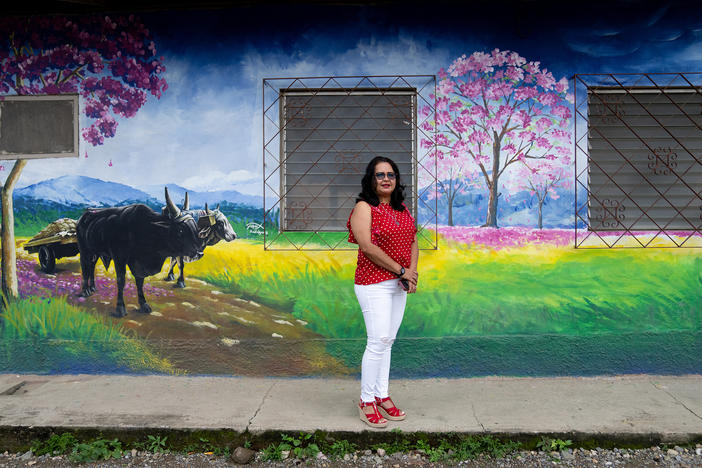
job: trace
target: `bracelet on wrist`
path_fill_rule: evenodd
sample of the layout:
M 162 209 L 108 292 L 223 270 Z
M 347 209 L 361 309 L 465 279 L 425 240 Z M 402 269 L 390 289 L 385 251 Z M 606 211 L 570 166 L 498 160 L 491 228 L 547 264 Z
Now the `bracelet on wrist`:
M 405 268 L 401 266 L 400 273 L 396 275 L 399 277 L 402 277 L 405 273 Z

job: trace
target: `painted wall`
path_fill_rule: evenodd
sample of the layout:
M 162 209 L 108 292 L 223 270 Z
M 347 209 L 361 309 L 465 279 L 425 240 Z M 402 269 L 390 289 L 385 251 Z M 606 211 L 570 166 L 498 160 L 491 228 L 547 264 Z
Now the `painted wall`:
M 357 375 L 365 342 L 363 320 L 352 290 L 355 252 L 265 252 L 257 224 L 262 218 L 261 79 L 298 76 L 437 74 L 437 117 L 427 122 L 427 132 L 438 126 L 439 137 L 438 250 L 421 252 L 419 293 L 411 296 L 393 355 L 393 376 L 582 375 L 651 372 L 677 374 L 702 372 L 702 256 L 697 249 L 573 249 L 573 129 L 571 76 L 575 73 L 634 72 L 692 72 L 702 70 L 702 7 L 675 3 L 662 7 L 622 8 L 588 6 L 573 16 L 552 6 L 523 4 L 413 8 L 302 5 L 205 11 L 170 11 L 71 18 L 47 17 L 32 22 L 25 42 L 11 43 L 19 21 L 3 17 L 0 29 L 0 93 L 81 92 L 83 136 L 80 159 L 29 161 L 14 192 L 20 298 L 0 314 L 0 372 L 104 372 L 251 375 Z M 80 298 L 80 258 L 58 258 L 55 273 L 45 274 L 23 244 L 59 217 L 77 219 L 86 207 L 117 206 L 140 201 L 160 211 L 165 184 L 179 205 L 187 189 L 192 207 L 220 206 L 240 238 L 208 247 L 203 258 L 186 266 L 186 289 L 165 280 L 167 269 L 147 279 L 145 292 L 154 312 L 140 314 L 133 280 L 126 280 L 127 317 L 115 318 L 115 272 L 98 263 L 95 295 Z M 492 157 L 479 149 L 490 139 L 476 130 L 482 116 L 478 105 L 456 96 L 462 86 L 488 86 L 496 106 L 482 113 L 499 113 L 499 101 L 519 90 L 494 88 L 499 80 L 533 91 L 541 114 L 531 117 L 512 109 L 519 126 L 503 143 L 503 156 L 514 160 L 497 183 L 499 201 L 491 224 L 489 180 L 480 170 Z M 2 161 L 0 176 L 4 181 L 14 162 Z M 531 142 L 533 162 L 519 145 Z M 464 125 L 460 138 L 446 128 Z M 538 216 L 539 196 L 543 201 L 541 230 Z M 454 192 L 446 188 L 450 179 L 460 187 Z M 420 209 L 420 222 L 432 215 Z

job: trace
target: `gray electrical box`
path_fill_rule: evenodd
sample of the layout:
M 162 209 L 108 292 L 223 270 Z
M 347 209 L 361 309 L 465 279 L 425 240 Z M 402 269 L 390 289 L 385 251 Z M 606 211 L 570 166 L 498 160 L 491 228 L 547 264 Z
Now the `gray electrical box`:
M 32 159 L 66 157 L 79 157 L 79 103 L 77 94 L 58 95 L 6 96 L 0 98 L 0 159 Z

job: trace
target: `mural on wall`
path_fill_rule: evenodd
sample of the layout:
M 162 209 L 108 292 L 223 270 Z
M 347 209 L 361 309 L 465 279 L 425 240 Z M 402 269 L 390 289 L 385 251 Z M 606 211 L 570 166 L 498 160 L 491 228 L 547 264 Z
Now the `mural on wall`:
M 275 14 L 271 36 L 264 36 L 246 24 L 245 18 L 262 13 L 255 7 L 219 12 L 206 11 L 67 17 L 0 18 L 0 94 L 81 93 L 83 151 L 79 159 L 31 161 L 21 170 L 14 195 L 17 295 L 0 313 L 0 372 L 106 372 L 251 375 L 355 375 L 366 340 L 363 322 L 352 287 L 356 252 L 263 251 L 260 82 L 263 77 L 406 74 L 437 74 L 436 120 L 423 122 L 424 131 L 438 130 L 436 141 L 418 141 L 428 149 L 436 144 L 437 190 L 418 190 L 439 207 L 439 250 L 421 252 L 419 293 L 411 296 L 393 355 L 393 372 L 400 376 L 563 375 L 640 372 L 702 372 L 702 291 L 700 287 L 702 255 L 696 250 L 573 250 L 574 197 L 572 88 L 567 78 L 580 71 L 650 71 L 651 67 L 702 69 L 702 56 L 695 52 L 702 27 L 673 6 L 625 18 L 609 17 L 596 28 L 575 25 L 563 16 L 531 14 L 529 23 L 490 33 L 490 20 L 468 32 L 457 18 L 428 24 L 415 17 L 394 17 L 388 8 L 316 7 L 314 14 L 301 5 Z M 147 213 L 108 232 L 133 232 L 149 216 L 157 223 L 181 221 L 189 225 L 181 244 L 150 228 L 129 251 L 145 250 L 141 264 L 127 262 L 93 239 L 77 252 L 80 234 L 89 222 L 86 213 Z M 341 9 L 368 26 L 362 33 L 343 27 Z M 13 162 L 3 164 L 0 177 L 7 181 Z M 315 19 L 286 24 L 284 16 Z M 179 279 L 175 281 L 173 264 L 179 263 Z

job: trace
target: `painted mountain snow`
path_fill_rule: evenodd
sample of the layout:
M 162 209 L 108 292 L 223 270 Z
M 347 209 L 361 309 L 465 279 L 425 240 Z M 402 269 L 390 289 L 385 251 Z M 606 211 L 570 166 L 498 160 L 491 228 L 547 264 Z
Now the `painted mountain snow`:
M 259 208 L 263 206 L 263 198 L 260 196 L 243 194 L 234 190 L 199 192 L 193 191 L 176 184 L 167 184 L 170 195 L 176 203 L 183 200 L 186 190 L 189 195 L 190 205 L 194 207 L 202 207 L 206 203 L 212 206 L 224 201 L 235 204 L 240 204 L 252 206 Z M 165 203 L 164 192 L 164 186 L 157 185 L 144 186 L 144 190 L 152 197 L 160 202 Z
M 19 197 L 53 202 L 65 205 L 104 206 L 114 206 L 122 204 L 127 201 L 147 201 L 151 198 L 149 194 L 126 185 L 83 176 L 69 175 L 43 181 L 17 190 L 14 197 Z
M 116 206 L 139 202 L 151 205 L 161 205 L 165 203 L 164 192 L 164 185 L 157 185 L 149 186 L 142 190 L 123 184 L 82 176 L 63 176 L 57 178 L 45 180 L 16 190 L 14 197 L 25 201 L 50 202 L 67 206 L 79 205 L 84 206 Z M 179 204 L 183 202 L 185 191 L 189 193 L 190 203 L 192 207 L 204 206 L 205 202 L 213 206 L 222 202 L 248 205 L 258 208 L 262 206 L 262 197 L 242 194 L 233 190 L 209 192 L 198 192 L 173 184 L 167 184 L 172 198 Z

